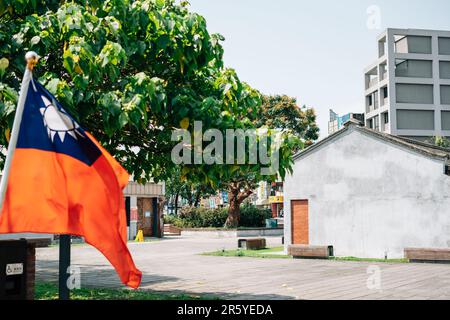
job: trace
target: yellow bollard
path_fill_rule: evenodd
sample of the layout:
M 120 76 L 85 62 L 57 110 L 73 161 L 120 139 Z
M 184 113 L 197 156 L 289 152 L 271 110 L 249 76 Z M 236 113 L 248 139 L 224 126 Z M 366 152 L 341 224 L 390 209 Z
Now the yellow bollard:
M 5 137 L 8 143 L 9 143 L 10 139 L 10 129 L 8 128 L 6 128 L 5 133 Z
M 135 239 L 135 242 L 144 242 L 144 239 L 143 230 L 139 230 Z

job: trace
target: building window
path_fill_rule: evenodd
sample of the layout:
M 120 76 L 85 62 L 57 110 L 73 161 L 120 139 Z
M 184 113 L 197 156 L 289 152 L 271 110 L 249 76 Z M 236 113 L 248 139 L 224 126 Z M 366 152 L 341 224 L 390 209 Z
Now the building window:
M 395 64 L 395 75 L 398 77 L 403 77 L 426 78 L 433 78 L 433 72 L 432 61 L 426 60 L 414 60 L 396 59 Z
M 414 36 L 394 35 L 395 43 L 395 53 L 409 53 L 428 54 L 432 54 L 432 48 L 431 41 L 432 43 L 432 38 L 428 36 Z
M 434 98 L 433 85 L 423 84 L 411 84 L 397 83 L 396 86 L 396 91 L 397 95 L 396 99 L 397 103 L 425 104 L 434 104 Z
M 441 114 L 441 120 L 442 130 L 450 131 L 450 111 L 442 111 Z
M 397 128 L 401 130 L 435 130 L 434 121 L 434 111 L 428 110 L 397 110 Z
M 450 55 L 450 38 L 439 37 L 439 54 L 442 55 Z
M 383 120 L 384 124 L 388 124 L 389 122 L 389 113 L 387 112 L 383 114 Z
M 450 86 L 448 85 L 442 85 L 440 88 L 441 104 L 446 105 L 450 105 Z
M 450 61 L 440 61 L 440 78 L 443 79 L 450 79 Z
M 368 119 L 367 122 L 367 127 L 371 129 L 373 129 L 373 119 Z

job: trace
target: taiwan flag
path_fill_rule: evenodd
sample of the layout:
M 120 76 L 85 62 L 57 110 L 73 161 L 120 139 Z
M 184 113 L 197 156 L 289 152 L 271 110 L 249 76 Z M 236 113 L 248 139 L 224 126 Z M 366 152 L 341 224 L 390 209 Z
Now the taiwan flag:
M 58 101 L 37 81 L 30 77 L 26 86 L 26 99 L 15 152 L 12 159 L 6 194 L 0 218 L 0 233 L 46 233 L 75 235 L 84 237 L 86 242 L 97 248 L 113 265 L 123 283 L 133 288 L 138 288 L 142 275 L 135 265 L 127 247 L 127 226 L 123 190 L 128 183 L 129 175 L 113 157 L 87 132 L 75 121 Z

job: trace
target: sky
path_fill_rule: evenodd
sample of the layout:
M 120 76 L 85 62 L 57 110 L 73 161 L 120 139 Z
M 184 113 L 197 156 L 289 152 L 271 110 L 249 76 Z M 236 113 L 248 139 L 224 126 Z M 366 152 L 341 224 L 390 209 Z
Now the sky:
M 234 68 L 241 79 L 265 94 L 284 94 L 297 98 L 298 104 L 313 107 L 316 111 L 322 139 L 328 135 L 329 108 L 340 114 L 351 112 L 364 113 L 364 68 L 377 59 L 377 36 L 387 28 L 405 28 L 450 30 L 450 0 L 344 0 L 338 1 L 324 0 L 190 0 L 191 10 L 205 16 L 210 33 L 221 33 L 226 39 L 223 44 L 225 51 L 224 58 L 226 67 Z

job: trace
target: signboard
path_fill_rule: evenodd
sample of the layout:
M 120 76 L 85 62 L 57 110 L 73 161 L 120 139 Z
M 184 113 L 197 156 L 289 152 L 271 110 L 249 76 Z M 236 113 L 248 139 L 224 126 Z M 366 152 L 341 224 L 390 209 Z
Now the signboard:
M 283 196 L 270 196 L 269 201 L 269 203 L 283 203 Z
M 23 263 L 17 263 L 15 264 L 7 264 L 6 267 L 6 275 L 9 276 L 15 275 L 19 275 L 23 274 Z

